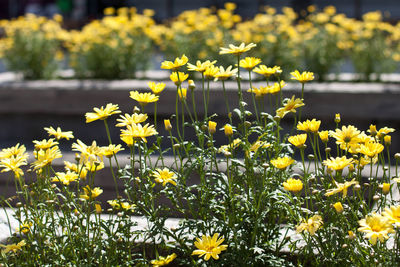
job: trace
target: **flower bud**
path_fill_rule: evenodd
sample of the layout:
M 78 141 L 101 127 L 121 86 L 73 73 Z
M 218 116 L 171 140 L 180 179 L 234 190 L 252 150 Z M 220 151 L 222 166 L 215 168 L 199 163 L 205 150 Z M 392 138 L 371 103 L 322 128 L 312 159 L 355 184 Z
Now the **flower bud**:
M 342 247 L 344 249 L 348 247 L 348 245 L 347 244 L 343 244 Z
M 342 213 L 344 209 L 341 202 L 335 202 L 337 203 L 333 204 L 333 206 L 335 209 L 337 213 Z
M 224 132 L 226 136 L 231 136 L 233 134 L 233 130 L 231 125 L 230 124 L 226 124 L 224 127 Z
M 338 114 L 335 114 L 335 120 L 334 118 L 335 123 L 340 123 L 341 120 L 340 113 L 336 113 Z
M 391 136 L 390 135 L 386 135 L 385 137 L 384 135 L 384 142 L 386 146 L 390 146 L 391 144 Z
M 97 214 L 101 214 L 102 213 L 102 209 L 100 204 L 95 204 L 95 209 Z
M 208 130 L 210 134 L 214 134 L 216 131 L 216 127 L 217 123 L 213 121 L 209 121 L 208 124 Z
M 383 183 L 382 186 L 382 193 L 386 195 L 387 194 L 390 192 L 390 183 Z
M 352 240 L 355 239 L 356 236 L 353 231 L 348 231 L 348 238 Z
M 399 160 L 400 158 L 400 153 L 396 153 L 394 156 L 396 160 Z
M 194 90 L 196 88 L 195 84 L 193 80 L 188 80 L 188 86 L 190 90 Z
M 355 188 L 353 189 L 357 191 L 361 189 L 361 186 L 358 184 L 357 183 L 354 187 Z
M 372 123 L 369 127 L 369 131 L 371 136 L 373 137 L 377 135 L 377 132 L 376 125 L 372 125 Z
M 134 106 L 133 111 L 133 113 L 139 113 L 137 114 L 141 113 L 140 107 L 139 109 L 137 106 Z
M 180 100 L 183 101 L 181 100 L 186 100 L 187 94 L 187 88 L 182 88 L 182 87 L 178 89 L 178 95 Z
M 173 147 L 175 149 L 179 149 L 180 148 L 180 144 L 174 144 Z
M 244 124 L 246 128 L 250 127 L 251 126 L 251 122 L 247 121 L 245 121 Z
M 171 131 L 172 130 L 172 126 L 170 120 L 169 119 L 165 119 L 164 122 L 166 132 L 167 131 Z
M 374 195 L 373 198 L 374 201 L 378 201 L 380 198 L 380 196 L 378 195 Z
M 313 154 L 309 154 L 308 157 L 308 159 L 313 160 L 315 159 L 315 156 Z
M 355 170 L 354 164 L 350 164 L 348 168 L 350 172 L 354 172 Z
M 332 148 L 329 147 L 325 148 L 325 152 L 328 153 L 332 152 L 331 151 L 331 149 Z

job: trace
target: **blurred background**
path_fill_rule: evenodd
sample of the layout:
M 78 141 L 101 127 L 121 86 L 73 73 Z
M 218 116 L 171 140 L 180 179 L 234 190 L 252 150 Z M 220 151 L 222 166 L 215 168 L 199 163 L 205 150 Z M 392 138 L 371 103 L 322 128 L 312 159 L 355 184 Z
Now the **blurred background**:
M 223 8 L 224 3 L 229 1 L 219 0 L 198 0 L 194 1 L 180 0 L 0 0 L 0 19 L 7 19 L 14 18 L 29 13 L 51 17 L 55 14 L 62 14 L 68 27 L 78 27 L 93 19 L 102 18 L 105 7 L 116 7 L 114 8 L 135 6 L 140 12 L 144 9 L 153 9 L 155 12 L 155 21 L 161 21 L 176 16 L 185 10 L 196 9 L 202 7 L 210 7 Z M 266 5 L 280 9 L 283 7 L 291 7 L 297 12 L 304 10 L 310 5 L 316 5 L 321 8 L 330 5 L 334 5 L 337 9 L 338 13 L 343 13 L 349 17 L 360 19 L 363 13 L 379 10 L 382 11 L 386 18 L 391 20 L 396 21 L 400 18 L 400 6 L 398 0 L 384 0 L 380 1 L 372 0 L 338 0 L 334 1 L 322 0 L 281 0 L 277 1 L 267 0 L 232 0 L 237 6 L 237 13 L 244 18 L 252 17 Z

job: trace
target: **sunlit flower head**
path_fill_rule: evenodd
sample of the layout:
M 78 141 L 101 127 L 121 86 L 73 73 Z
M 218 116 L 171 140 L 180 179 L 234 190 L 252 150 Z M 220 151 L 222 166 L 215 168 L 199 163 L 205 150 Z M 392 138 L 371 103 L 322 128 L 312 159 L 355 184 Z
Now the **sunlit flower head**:
M 386 217 L 379 214 L 373 213 L 371 215 L 367 215 L 366 218 L 360 220 L 359 222 L 360 228 L 359 226 L 358 231 L 364 233 L 366 238 L 368 238 L 371 244 L 376 245 L 378 238 L 382 243 L 389 238 L 389 234 L 394 232 L 392 225 L 390 220 Z
M 256 67 L 260 62 L 261 64 L 261 59 L 259 58 L 251 57 L 247 57 L 241 60 L 240 59 L 240 64 L 239 66 L 249 71 L 250 71 Z
M 336 212 L 341 213 L 345 210 L 344 209 L 343 206 L 341 202 L 337 202 L 333 204 L 333 206 L 336 211 Z
M 165 130 L 167 131 L 171 131 L 172 130 L 172 126 L 170 120 L 169 119 L 165 119 L 164 122 Z
M 124 150 L 124 148 L 122 148 L 120 144 L 116 145 L 112 144 L 109 145 L 105 147 L 102 147 L 102 155 L 103 155 L 108 158 L 110 158 L 120 151 Z
M 310 121 L 311 120 L 307 120 L 303 122 L 298 122 L 297 127 L 297 129 L 302 131 L 314 133 L 317 133 L 319 129 L 321 122 L 320 120 L 313 119 Z
M 305 105 L 304 104 L 303 101 L 299 98 L 295 99 L 295 96 L 291 96 L 293 97 L 287 101 L 284 105 L 284 106 L 276 110 L 276 115 L 281 118 L 283 118 L 286 114 L 291 113 L 296 113 L 296 108 L 298 108 Z
M 88 185 L 83 188 L 84 193 L 80 195 L 81 200 L 82 199 L 87 200 L 92 200 L 96 198 L 101 194 L 103 193 L 103 190 L 101 188 L 97 187 L 91 189 L 89 185 Z
M 329 131 L 321 131 L 319 132 L 318 133 L 318 134 L 322 142 L 327 143 L 329 139 Z
M 161 83 L 149 82 L 148 85 L 151 90 L 152 90 L 153 94 L 158 95 L 164 90 L 166 85 L 165 83 Z
M 233 134 L 233 129 L 231 125 L 230 124 L 226 124 L 224 127 L 224 132 L 226 136 L 232 136 Z
M 219 54 L 228 54 L 241 55 L 241 54 L 250 50 L 255 47 L 256 47 L 256 44 L 252 43 L 245 45 L 245 43 L 241 43 L 241 45 L 237 46 L 235 46 L 232 44 L 229 45 L 229 48 L 222 48 L 221 46 Z
M 341 156 L 343 157 L 338 157 L 334 158 L 332 157 L 329 159 L 323 161 L 323 164 L 328 168 L 332 170 L 339 171 L 343 170 L 344 168 L 348 166 L 355 161 L 351 158 L 346 158 L 346 156 Z
M 215 233 L 212 237 L 203 235 L 201 239 L 196 237 L 196 241 L 194 243 L 197 249 L 193 251 L 192 255 L 197 255 L 201 258 L 204 254 L 204 260 L 208 261 L 212 256 L 215 260 L 219 260 L 219 255 L 222 251 L 226 250 L 228 246 L 226 245 L 221 245 L 225 239 L 221 237 L 219 238 L 219 233 Z
M 231 77 L 236 75 L 238 70 L 237 68 L 233 69 L 232 70 L 232 66 L 230 66 L 225 69 L 223 68 L 225 67 L 221 66 L 220 65 L 218 73 L 213 76 L 218 80 L 219 80 L 223 81 L 226 80 Z
M 187 96 L 187 88 L 180 87 L 177 91 L 178 95 L 180 100 L 186 100 Z
M 70 183 L 75 181 L 79 179 L 79 177 L 77 173 L 75 172 L 68 171 L 66 172 L 58 172 L 54 175 L 56 176 L 52 178 L 52 182 L 59 182 L 64 184 L 65 185 L 69 185 Z
M 59 150 L 58 146 L 55 146 L 45 150 L 39 149 L 41 150 L 35 150 L 34 153 L 35 159 L 36 159 L 32 164 L 35 170 L 41 169 L 51 164 L 53 160 L 57 159 L 62 157 L 61 151 Z
M 297 226 L 296 231 L 297 233 L 304 232 L 302 231 L 307 232 L 311 235 L 315 235 L 315 232 L 320 228 L 323 223 L 322 217 L 319 215 L 315 215 L 310 218 L 306 220 L 307 219 L 303 219 L 301 223 Z
M 204 78 L 210 80 L 216 78 L 215 76 L 217 75 L 220 69 L 219 68 L 219 67 L 213 65 L 209 65 L 211 66 L 208 66 L 204 72 L 203 71 Z
M 210 66 L 214 65 L 217 61 L 210 61 L 208 60 L 204 62 L 202 62 L 198 60 L 195 65 L 188 63 L 188 70 L 191 71 L 196 71 L 202 73 Z
M 146 138 L 154 135 L 158 134 L 153 125 L 149 126 L 149 124 L 145 124 L 143 127 L 141 124 L 135 124 L 133 125 L 129 125 L 128 124 L 127 129 L 122 129 L 121 132 L 121 138 L 125 136 L 127 137 L 131 137 L 136 140 L 137 140 L 141 139 L 142 141 L 147 142 Z
M 335 129 L 335 131 L 330 131 L 330 136 L 334 137 L 336 140 L 336 144 L 342 145 L 346 148 L 345 149 L 353 144 L 358 143 L 359 139 L 360 131 L 355 127 L 351 125 L 347 126 L 342 126 L 342 129 Z
M 279 157 L 270 161 L 273 166 L 281 170 L 283 170 L 287 168 L 289 166 L 294 163 L 294 159 L 293 159 L 289 157 L 285 156 L 286 157 Z
M 395 129 L 386 127 L 384 127 L 378 130 L 380 131 L 377 132 L 377 136 L 380 140 L 381 139 L 386 135 L 395 131 Z
M 170 80 L 173 82 L 178 86 L 189 77 L 189 75 L 184 73 L 185 72 L 173 72 L 170 76 Z
M 297 179 L 290 178 L 283 183 L 284 189 L 288 191 L 296 193 L 297 192 L 301 191 L 303 187 L 303 184 L 301 180 Z
M 176 182 L 177 176 L 174 172 L 171 171 L 167 168 L 163 168 L 165 169 L 156 169 L 153 173 L 153 177 L 155 177 L 155 181 L 158 183 L 162 183 L 163 186 L 166 186 L 167 183 L 170 183 L 176 186 Z
M 305 144 L 307 138 L 307 134 L 298 134 L 300 135 L 290 136 L 288 139 L 289 142 L 298 148 L 304 148 L 304 144 Z
M 400 227 L 400 206 L 390 206 L 390 208 L 386 207 L 384 212 L 381 214 L 384 216 L 393 224 L 398 228 Z
M 382 144 L 374 142 L 368 142 L 364 144 L 361 144 L 359 151 L 359 153 L 361 153 L 364 155 L 370 157 L 368 158 L 373 158 L 377 155 L 383 151 L 384 147 Z
M 45 150 L 50 148 L 59 144 L 58 142 L 53 139 L 55 138 L 51 138 L 49 139 L 43 139 L 42 141 L 34 140 L 33 142 L 35 145 L 35 150 L 41 150 L 39 149 Z
M 292 76 L 291 80 L 296 80 L 300 82 L 301 83 L 305 83 L 314 80 L 314 73 L 312 72 L 306 72 L 306 71 L 301 73 L 297 70 L 294 70 L 296 71 L 290 73 Z
M 117 119 L 118 124 L 114 125 L 117 127 L 126 127 L 127 125 L 138 124 L 143 122 L 147 120 L 148 116 L 147 114 L 135 113 L 131 115 L 128 114 L 120 115 L 120 118 Z
M 20 145 L 19 143 L 14 146 L 7 148 L 2 149 L 0 152 L 0 159 L 2 159 L 14 157 L 23 157 L 26 159 L 28 158 L 28 154 L 26 152 L 26 148 L 24 145 Z
M 253 72 L 257 73 L 266 77 L 267 78 L 268 78 L 273 75 L 278 75 L 282 73 L 282 71 L 280 67 L 279 66 L 269 67 L 265 66 L 267 65 L 259 65 L 253 69 Z
M 168 69 L 173 71 L 177 71 L 180 67 L 184 66 L 188 61 L 188 58 L 184 55 L 183 54 L 181 58 L 177 57 L 174 62 L 170 61 L 163 61 L 161 65 L 161 68 L 164 69 Z
M 96 120 L 103 120 L 107 119 L 110 115 L 121 113 L 117 104 L 113 105 L 115 104 L 108 103 L 105 108 L 102 105 L 100 109 L 98 108 L 93 108 L 94 112 L 87 112 L 85 115 L 86 119 L 86 123 L 88 123 L 92 122 Z
M 328 189 L 326 194 L 325 195 L 325 196 L 329 196 L 342 192 L 344 198 L 345 196 L 346 198 L 347 194 L 348 188 L 353 185 L 355 185 L 359 183 L 354 179 L 350 181 L 346 181 L 345 183 L 338 183 L 335 181 L 336 188 L 330 189 Z
M 15 243 L 7 245 L 0 244 L 0 247 L 2 247 L 4 248 L 0 251 L 5 254 L 11 252 L 15 253 L 22 249 L 22 247 L 26 245 L 26 241 L 24 240 L 23 240 L 18 243 Z
M 33 223 L 31 222 L 25 222 L 21 224 L 18 230 L 18 232 L 25 234 L 29 233 L 31 230 Z
M 148 104 L 149 103 L 157 102 L 159 100 L 159 96 L 156 95 L 152 93 L 141 93 L 137 91 L 131 91 L 130 94 L 130 98 L 131 98 L 137 101 L 140 105 L 144 106 Z
M 45 127 L 44 129 L 48 132 L 49 136 L 53 136 L 58 140 L 65 138 L 63 139 L 69 140 L 70 138 L 74 138 L 73 133 L 74 132 L 70 131 L 63 132 L 60 127 L 57 127 L 57 129 L 55 129 L 52 127 Z
M 27 165 L 27 153 L 26 156 L 14 156 L 0 159 L 0 168 L 2 168 L 1 172 L 7 172 L 11 171 L 13 172 L 16 179 L 18 179 L 22 177 L 24 173 L 21 167 Z
M 173 254 L 169 255 L 166 257 L 159 256 L 158 259 L 150 261 L 153 267 L 158 267 L 167 265 L 173 261 L 177 256 L 174 252 Z
M 84 179 L 86 178 L 87 174 L 87 170 L 86 168 L 82 168 L 82 166 L 78 166 L 77 164 L 66 161 L 64 161 L 65 169 L 68 172 L 73 172 L 79 175 L 79 178 Z
M 120 210 L 133 210 L 135 207 L 135 205 L 128 202 L 123 202 L 118 199 L 113 199 L 115 200 L 108 200 L 107 202 L 113 209 Z

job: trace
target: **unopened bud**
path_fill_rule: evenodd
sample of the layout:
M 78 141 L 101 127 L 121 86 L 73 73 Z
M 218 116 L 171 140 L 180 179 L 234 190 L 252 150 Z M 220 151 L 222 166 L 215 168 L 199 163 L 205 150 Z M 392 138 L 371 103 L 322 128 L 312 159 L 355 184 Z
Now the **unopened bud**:
M 335 123 L 340 123 L 341 119 L 340 114 L 338 113 L 336 114 L 335 115 L 335 120 L 334 118 Z
M 309 154 L 308 157 L 308 159 L 313 160 L 315 159 L 315 156 L 313 154 Z
M 331 149 L 332 148 L 329 147 L 325 148 L 325 152 L 328 153 L 332 152 L 331 151 Z
M 196 88 L 195 84 L 193 80 L 188 80 L 188 86 L 190 90 L 194 90 Z
M 233 134 L 233 130 L 231 125 L 230 124 L 226 124 L 224 127 L 224 132 L 226 136 L 231 136 Z
M 344 209 L 341 202 L 337 202 L 333 204 L 333 206 L 335 209 L 337 213 L 342 213 Z
M 359 191 L 361 188 L 362 187 L 358 184 L 357 183 L 354 187 L 354 190 Z
M 384 138 L 384 142 L 386 146 L 392 145 L 391 144 L 391 136 L 390 135 L 386 135 Z
M 244 124 L 246 128 L 250 127 L 251 126 L 251 122 L 247 121 L 245 121 Z
M 134 106 L 133 111 L 133 113 L 141 113 L 140 107 L 139 109 L 137 106 Z
M 174 144 L 173 147 L 175 149 L 179 149 L 180 148 L 180 144 Z
M 172 126 L 170 121 L 169 119 L 165 119 L 164 122 L 165 130 L 169 132 L 170 131 L 172 130 Z
M 382 186 L 382 193 L 386 195 L 387 194 L 390 192 L 390 183 L 383 183 Z
M 396 160 L 399 160 L 400 158 L 400 153 L 396 153 L 394 156 Z
M 376 201 L 380 199 L 380 196 L 376 195 L 374 195 L 373 198 L 374 201 Z

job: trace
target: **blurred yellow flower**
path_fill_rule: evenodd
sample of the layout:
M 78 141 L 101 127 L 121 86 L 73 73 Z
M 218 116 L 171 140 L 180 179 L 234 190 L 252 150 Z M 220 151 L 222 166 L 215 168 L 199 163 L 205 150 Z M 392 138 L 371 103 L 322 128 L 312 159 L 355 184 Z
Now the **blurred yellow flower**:
M 343 206 L 341 202 L 337 202 L 333 204 L 333 206 L 336 211 L 336 212 L 341 213 L 345 210 L 344 209 Z
M 261 63 L 261 59 L 253 57 L 247 57 L 241 60 L 239 66 L 249 71 L 250 71 L 255 68 L 255 66 Z
M 280 67 L 279 66 L 275 66 L 271 68 L 272 67 L 268 67 L 265 65 L 259 65 L 259 66 L 253 69 L 253 72 L 257 73 L 266 77 L 267 78 L 268 78 L 272 75 L 278 75 L 282 73 L 282 71 Z
M 158 259 L 150 261 L 153 267 L 158 267 L 167 265 L 173 261 L 177 256 L 174 252 L 173 254 L 169 255 L 166 257 L 159 256 Z
M 307 120 L 303 122 L 298 122 L 297 127 L 297 129 L 302 131 L 309 132 L 316 134 L 318 132 L 321 122 L 320 120 L 313 119 L 310 121 L 311 120 Z
M 201 258 L 204 254 L 204 260 L 208 261 L 212 256 L 215 260 L 219 259 L 219 255 L 222 251 L 226 250 L 228 246 L 226 245 L 221 245 L 225 239 L 221 237 L 219 238 L 219 233 L 215 233 L 212 237 L 203 235 L 201 239 L 196 237 L 196 241 L 194 243 L 197 249 L 193 251 L 192 255 L 197 255 Z
M 149 103 L 157 102 L 159 100 L 159 96 L 156 95 L 151 93 L 140 93 L 137 91 L 131 91 L 130 94 L 130 98 L 131 98 L 137 101 L 140 105 L 144 106 L 148 104 Z
M 20 250 L 22 249 L 22 247 L 26 245 L 26 241 L 24 240 L 23 240 L 18 243 L 15 243 L 7 245 L 0 244 L 0 248 L 1 247 L 5 248 L 0 251 L 5 254 L 10 252 L 14 252 L 15 253 Z
M 152 90 L 153 94 L 158 95 L 164 90 L 166 85 L 165 83 L 161 83 L 149 82 L 148 85 L 151 90 Z
M 305 219 L 302 220 L 302 224 L 301 222 L 300 225 L 297 226 L 296 231 L 298 233 L 303 232 L 303 231 L 307 232 L 311 235 L 314 235 L 316 231 L 320 228 L 323 223 L 322 217 L 319 215 L 315 215 L 313 216 L 307 220 Z
M 237 68 L 233 69 L 232 70 L 232 66 L 230 66 L 225 69 L 223 68 L 225 67 L 221 66 L 220 65 L 218 73 L 217 73 L 213 76 L 217 79 L 215 80 L 219 80 L 223 81 L 226 80 L 231 77 L 236 75 L 238 70 Z
M 184 100 L 186 100 L 187 94 L 187 88 L 180 87 L 177 91 L 179 98 L 179 99 L 183 101 Z
M 44 139 L 41 141 L 34 140 L 33 142 L 35 145 L 35 150 L 41 150 L 39 149 L 45 150 L 50 148 L 59 144 L 58 142 L 54 141 L 54 138 L 49 138 L 51 139 Z
M 183 54 L 181 58 L 177 57 L 174 62 L 170 61 L 163 61 L 161 65 L 161 68 L 164 69 L 169 69 L 173 71 L 177 71 L 180 67 L 184 66 L 188 61 L 188 58 L 184 55 Z
M 285 156 L 286 157 L 279 157 L 275 159 L 270 160 L 271 164 L 275 167 L 281 170 L 283 170 L 287 168 L 289 166 L 294 163 L 294 159 L 293 159 L 289 157 Z
M 34 167 L 34 171 L 45 167 L 46 166 L 51 164 L 54 159 L 60 158 L 63 156 L 62 155 L 58 147 L 59 146 L 55 146 L 48 149 L 44 150 L 42 150 L 42 149 L 34 151 L 34 156 L 36 160 L 32 164 L 32 165 Z
M 141 124 L 132 124 L 134 125 L 129 125 L 128 124 L 127 129 L 121 129 L 121 138 L 124 137 L 130 137 L 134 139 L 134 140 L 138 140 L 140 139 L 145 142 L 147 142 L 146 138 L 154 135 L 158 134 L 153 125 L 149 126 L 149 124 L 145 124 L 143 127 Z
M 56 176 L 52 178 L 52 182 L 60 182 L 64 184 L 65 185 L 69 185 L 71 181 L 72 182 L 75 181 L 79 179 L 78 174 L 75 172 L 68 171 L 66 172 L 58 172 L 55 174 Z
M 216 78 L 215 76 L 217 75 L 220 69 L 217 67 L 213 65 L 211 65 L 207 67 L 203 74 L 205 78 L 210 80 L 211 79 Z
M 102 105 L 100 109 L 98 108 L 93 108 L 94 112 L 87 112 L 85 115 L 86 119 L 86 123 L 88 123 L 92 122 L 96 120 L 103 120 L 107 119 L 111 115 L 120 113 L 122 112 L 117 109 L 119 109 L 118 105 L 115 105 L 111 103 L 108 103 L 104 109 Z
M 153 173 L 153 177 L 155 177 L 155 181 L 158 183 L 162 183 L 163 186 L 166 186 L 167 183 L 170 183 L 176 186 L 176 181 L 177 177 L 175 173 L 166 168 L 162 169 L 156 169 Z
M 83 188 L 84 193 L 80 195 L 80 198 L 86 200 L 92 200 L 99 196 L 99 195 L 103 193 L 103 190 L 101 188 L 97 187 L 91 189 L 89 185 L 88 185 Z
M 221 47 L 220 50 L 219 54 L 228 54 L 241 55 L 241 54 L 250 50 L 255 47 L 256 47 L 256 44 L 252 43 L 245 45 L 245 43 L 241 43 L 239 46 L 235 46 L 232 44 L 229 45 L 229 48 L 225 48 Z
M 276 115 L 281 118 L 282 118 L 288 113 L 293 112 L 291 113 L 296 113 L 296 108 L 303 106 L 305 106 L 304 105 L 303 101 L 299 98 L 295 99 L 295 96 L 291 96 L 293 97 L 287 101 L 284 105 L 284 106 L 276 110 Z
M 332 170 L 339 171 L 343 170 L 344 168 L 348 166 L 355 161 L 351 158 L 346 158 L 346 156 L 341 156 L 343 157 L 338 157 L 334 158 L 332 157 L 329 159 L 323 161 L 323 164 L 328 168 Z
M 301 180 L 297 179 L 290 178 L 283 183 L 284 189 L 288 191 L 295 192 L 295 193 L 301 191 L 303 187 L 303 184 Z
M 288 139 L 289 142 L 298 148 L 304 148 L 304 144 L 305 144 L 307 138 L 307 134 L 298 134 L 300 135 L 290 136 Z
M 314 80 L 314 76 L 313 72 L 303 72 L 300 74 L 301 73 L 297 70 L 294 70 L 296 71 L 290 73 L 292 76 L 291 80 L 296 80 L 300 82 L 301 83 L 305 83 Z
M 196 71 L 201 73 L 205 73 L 204 72 L 209 66 L 213 66 L 217 61 L 216 60 L 212 61 L 206 60 L 208 61 L 202 62 L 198 60 L 195 65 L 188 63 L 188 70 L 191 71 Z
M 165 119 L 164 122 L 165 130 L 167 131 L 171 131 L 172 130 L 172 126 L 170 120 L 169 119 Z
M 128 114 L 122 115 L 121 114 L 119 119 L 117 119 L 118 124 L 114 125 L 117 127 L 125 127 L 128 125 L 136 124 L 141 123 L 147 120 L 148 116 L 147 114 L 135 113 L 131 115 Z
M 322 142 L 327 143 L 329 138 L 329 131 L 321 131 L 318 133 L 320 138 Z
M 385 211 L 381 214 L 385 217 L 391 222 L 389 223 L 395 224 L 396 227 L 400 227 L 400 206 L 390 206 L 390 208 L 386 207 L 385 206 Z
M 230 136 L 233 135 L 233 130 L 231 125 L 230 124 L 226 124 L 224 127 L 224 132 L 226 136 Z
M 103 155 L 108 158 L 110 158 L 120 151 L 124 150 L 124 148 L 122 148 L 120 144 L 116 145 L 112 144 L 109 145 L 105 147 L 102 147 L 102 155 Z
M 208 130 L 210 134 L 214 134 L 216 131 L 216 127 L 217 123 L 213 121 L 208 121 Z
M 338 183 L 335 181 L 336 188 L 330 189 L 328 189 L 326 194 L 325 195 L 325 196 L 329 196 L 342 192 L 344 198 L 345 196 L 346 198 L 347 194 L 348 188 L 353 185 L 355 185 L 359 183 L 354 179 L 348 182 L 347 180 L 345 183 Z
M 394 231 L 391 223 L 389 219 L 379 214 L 373 213 L 370 215 L 368 215 L 363 219 L 359 221 L 360 228 L 359 226 L 358 231 L 366 234 L 365 237 L 369 239 L 370 243 L 374 245 L 376 244 L 378 239 L 383 243 L 387 239 L 389 238 L 388 234 L 393 233 Z
M 70 131 L 63 132 L 60 127 L 59 128 L 58 126 L 56 131 L 53 127 L 45 127 L 44 129 L 48 132 L 49 136 L 53 136 L 58 140 L 65 138 L 67 140 L 71 139 L 69 138 L 74 138 L 73 133 L 74 132 Z
M 361 153 L 364 155 L 370 157 L 368 158 L 373 158 L 377 155 L 383 151 L 384 147 L 382 144 L 374 142 L 368 142 L 364 144 L 361 144 L 359 151 L 359 153 Z
M 189 75 L 184 73 L 185 72 L 173 72 L 170 76 L 170 80 L 173 82 L 178 86 L 189 77 Z

